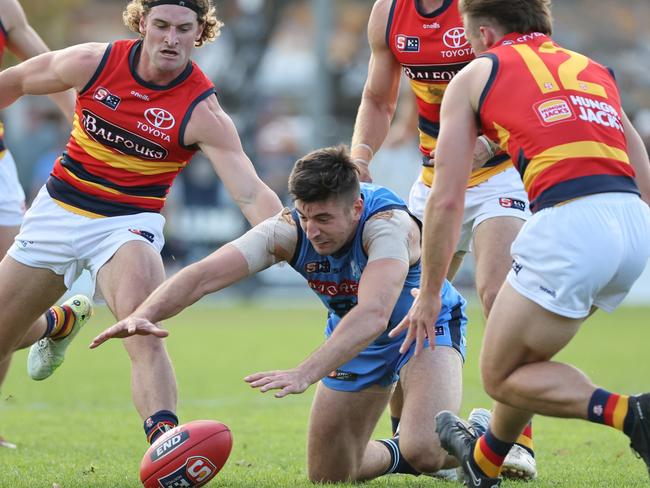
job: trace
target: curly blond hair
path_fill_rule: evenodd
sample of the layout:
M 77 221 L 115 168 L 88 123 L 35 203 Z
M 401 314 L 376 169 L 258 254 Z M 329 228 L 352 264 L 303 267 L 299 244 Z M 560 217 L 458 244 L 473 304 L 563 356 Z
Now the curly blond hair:
M 220 30 L 224 23 L 218 19 L 216 15 L 216 7 L 212 4 L 212 0 L 194 0 L 201 12 L 197 14 L 199 24 L 203 24 L 203 31 L 200 39 L 195 42 L 195 46 L 200 47 L 206 42 L 214 41 L 220 34 Z M 149 0 L 131 0 L 122 14 L 124 24 L 131 30 L 136 33 L 141 34 L 139 27 L 140 20 L 148 14 L 150 9 Z

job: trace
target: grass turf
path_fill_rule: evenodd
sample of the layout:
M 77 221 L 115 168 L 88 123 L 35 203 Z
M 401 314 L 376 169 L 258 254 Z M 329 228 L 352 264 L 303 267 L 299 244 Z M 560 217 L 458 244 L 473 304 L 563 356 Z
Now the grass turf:
M 197 305 L 166 324 L 172 332 L 167 345 L 175 366 L 179 387 L 179 417 L 184 421 L 205 418 L 217 419 L 229 425 L 234 435 L 234 449 L 226 466 L 209 486 L 238 487 L 308 487 L 305 466 L 306 427 L 313 387 L 304 394 L 279 400 L 252 390 L 241 379 L 252 372 L 293 367 L 321 342 L 325 311 L 317 308 L 262 308 L 249 303 L 227 309 Z M 45 382 L 32 382 L 25 374 L 25 351 L 17 352 L 0 401 L 0 434 L 19 445 L 17 450 L 0 449 L 0 487 L 60 488 L 87 487 L 139 487 L 138 464 L 147 447 L 139 418 L 130 401 L 130 368 L 126 353 L 118 341 L 111 342 L 92 352 L 85 347 L 96 333 L 113 322 L 109 313 L 102 308 L 71 346 L 64 366 Z M 631 454 L 625 437 L 612 429 L 577 421 L 537 418 L 534 428 L 540 478 L 531 487 L 624 487 L 647 486 L 648 478 L 644 465 Z M 614 392 L 631 393 L 647 390 L 650 362 L 645 350 L 650 338 L 647 322 L 649 308 L 623 308 L 612 315 L 598 313 L 584 325 L 576 340 L 559 356 L 584 370 L 595 382 Z M 483 329 L 478 310 L 472 309 L 471 314 L 462 414 L 474 407 L 491 404 L 479 385 L 477 356 Z M 368 482 L 369 487 L 401 487 L 458 486 L 445 482 L 397 475 Z M 386 416 L 377 428 L 377 437 L 389 436 L 389 422 Z M 501 486 L 523 486 L 512 481 Z

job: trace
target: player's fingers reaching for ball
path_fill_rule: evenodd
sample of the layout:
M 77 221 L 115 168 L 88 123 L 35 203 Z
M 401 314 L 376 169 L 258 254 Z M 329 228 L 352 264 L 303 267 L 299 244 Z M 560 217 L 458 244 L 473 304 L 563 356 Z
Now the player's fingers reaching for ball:
M 107 329 L 96 337 L 90 345 L 91 349 L 95 348 L 112 338 L 124 338 L 136 335 L 153 335 L 160 338 L 168 337 L 169 332 L 160 328 L 156 325 L 145 319 L 137 318 L 127 318 Z
M 269 376 L 262 377 L 254 381 L 249 381 L 250 386 L 254 388 L 257 388 L 262 387 L 276 380 L 277 376 L 273 375 L 269 375 Z
M 249 375 L 244 378 L 244 382 L 245 381 L 251 384 L 251 386 L 256 386 L 252 384 L 262 379 L 275 375 L 279 372 L 277 371 L 268 371 L 266 372 L 260 372 Z

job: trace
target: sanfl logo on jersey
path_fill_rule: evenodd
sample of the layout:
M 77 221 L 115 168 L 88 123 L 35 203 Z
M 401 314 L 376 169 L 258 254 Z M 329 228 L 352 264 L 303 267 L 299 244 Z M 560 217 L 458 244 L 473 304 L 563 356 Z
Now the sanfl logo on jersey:
M 402 34 L 398 34 L 396 38 L 395 44 L 398 51 L 403 52 L 420 52 L 420 38 L 415 36 L 407 36 Z
M 112 110 L 116 110 L 121 101 L 120 97 L 112 94 L 105 88 L 100 86 L 94 91 L 93 96 L 95 100 L 112 109 Z

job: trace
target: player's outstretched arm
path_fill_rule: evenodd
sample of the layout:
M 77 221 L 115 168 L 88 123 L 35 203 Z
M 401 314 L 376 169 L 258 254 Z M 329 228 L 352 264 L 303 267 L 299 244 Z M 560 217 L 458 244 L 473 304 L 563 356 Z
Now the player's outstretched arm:
M 634 168 L 636 175 L 635 179 L 640 190 L 641 196 L 646 203 L 650 206 L 650 162 L 647 151 L 642 139 L 624 112 L 622 117 L 625 134 L 627 141 L 627 151 L 630 162 Z
M 159 328 L 158 324 L 163 320 L 174 316 L 207 294 L 223 289 L 250 275 L 258 272 L 281 260 L 286 260 L 293 252 L 297 236 L 294 228 L 288 225 L 284 213 L 267 220 L 251 229 L 241 237 L 217 250 L 202 260 L 188 266 L 164 282 L 128 317 L 120 321 L 95 338 L 89 347 L 95 348 L 107 340 L 113 338 L 122 338 L 134 335 L 155 335 L 163 338 L 169 334 Z
M 22 8 L 17 0 L 0 0 L 0 12 L 2 12 L 2 20 L 8 34 L 7 41 L 9 49 L 13 53 L 22 61 L 26 60 L 49 51 L 48 47 L 38 34 L 29 24 Z M 67 120 L 72 121 L 75 105 L 75 94 L 73 90 L 66 90 L 68 91 L 53 94 L 50 96 L 63 113 Z
M 386 43 L 385 37 L 391 1 L 387 0 L 379 0 L 374 5 L 368 25 L 368 37 L 371 49 L 371 54 L 368 70 L 368 77 L 365 84 L 360 105 L 358 109 L 351 145 L 351 157 L 358 165 L 361 172 L 360 176 L 362 181 L 371 181 L 369 166 L 371 160 L 386 138 L 395 109 L 398 95 L 400 79 L 400 67 Z
M 251 225 L 255 225 L 276 214 L 283 208 L 278 197 L 258 176 L 253 165 L 244 152 L 237 132 L 231 118 L 221 109 L 215 96 L 210 96 L 196 107 L 190 119 L 186 132 L 185 141 L 186 145 L 197 144 L 210 160 L 216 172 L 221 179 L 232 198 L 236 202 Z
M 325 342 L 296 368 L 289 370 L 268 371 L 250 375 L 244 378 L 253 388 L 259 388 L 261 392 L 277 389 L 274 397 L 281 398 L 291 394 L 298 394 L 303 392 L 312 384 L 320 380 L 341 365 L 352 359 L 364 349 L 387 328 L 392 310 L 401 291 L 408 268 L 405 263 L 392 259 L 384 259 L 370 262 L 362 273 L 358 294 L 358 304 L 349 311 L 337 326 L 330 338 Z
M 248 266 L 245 258 L 239 250 L 232 245 L 227 244 L 202 260 L 188 266 L 164 282 L 128 317 L 120 321 L 96 337 L 91 344 L 89 348 L 95 348 L 107 340 L 113 338 L 122 338 L 134 335 L 155 335 L 161 337 L 167 336 L 168 332 L 162 330 L 156 324 L 163 320 L 174 316 L 207 294 L 226 287 L 248 275 Z
M 106 48 L 106 44 L 96 43 L 73 46 L 62 50 L 49 52 L 39 55 L 1 72 L 0 77 L 0 108 L 6 107 L 23 95 L 46 95 L 65 91 L 71 88 L 81 90 L 91 78 L 99 64 Z

